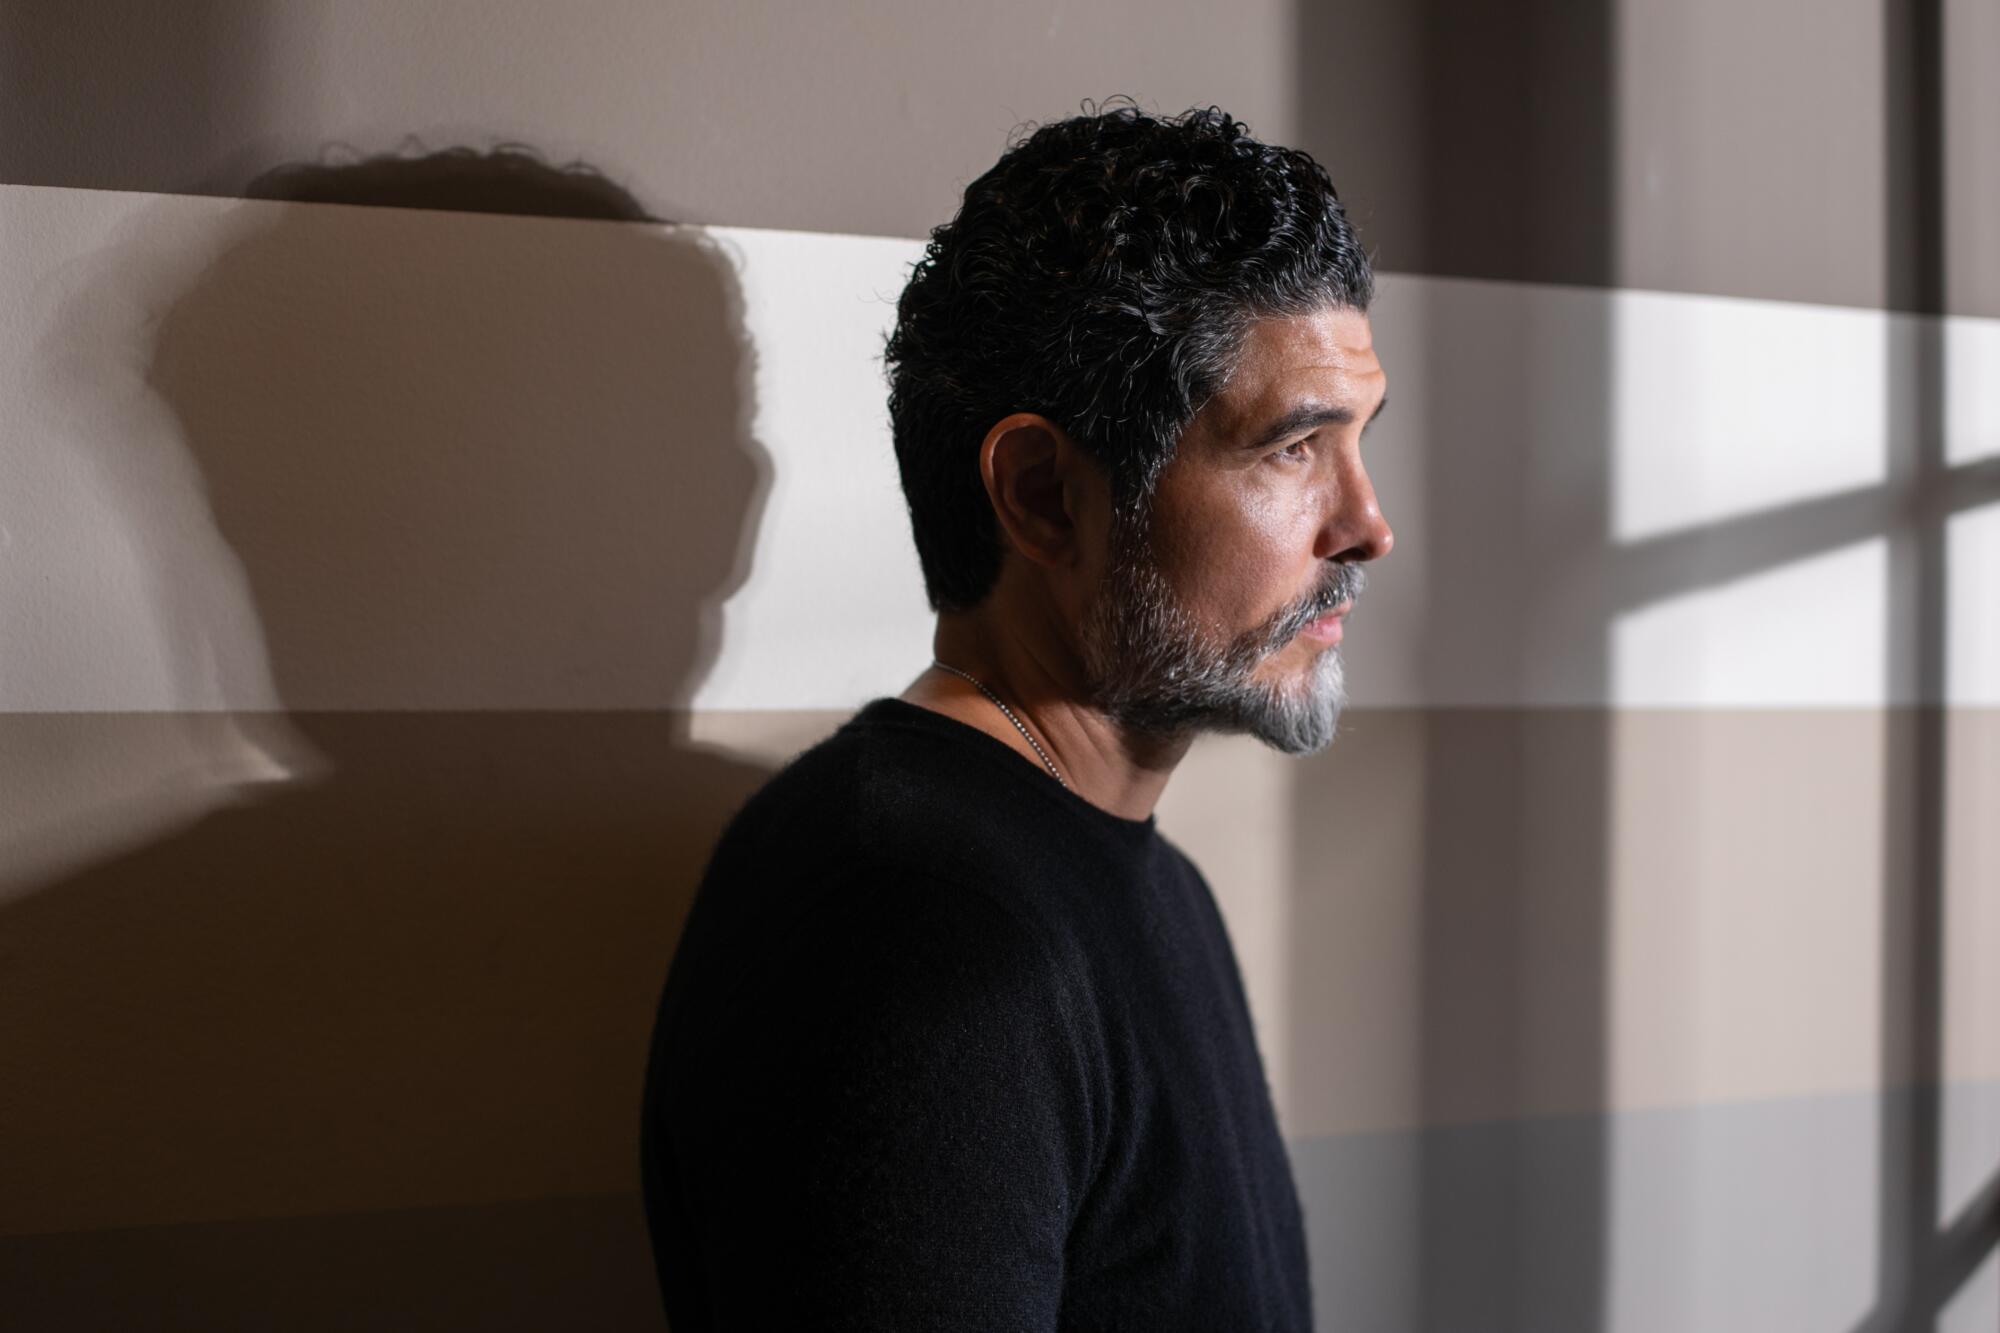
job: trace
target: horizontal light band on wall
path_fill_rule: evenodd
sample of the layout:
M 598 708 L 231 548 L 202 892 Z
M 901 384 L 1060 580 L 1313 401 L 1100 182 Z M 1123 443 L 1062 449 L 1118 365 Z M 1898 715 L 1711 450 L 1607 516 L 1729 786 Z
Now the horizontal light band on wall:
M 927 656 L 929 623 L 888 442 L 879 353 L 916 242 L 11 187 L 0 194 L 0 223 L 11 243 L 0 286 L 13 317 L 0 332 L 0 384 L 17 407 L 0 464 L 1 600 L 12 630 L 0 648 L 0 710 L 417 709 L 848 706 L 908 676 Z
M 1612 628 L 1613 693 L 1620 701 L 1765 706 L 1836 706 L 1884 699 L 1888 661 L 1887 542 L 1875 539 L 1655 603 L 1620 617 Z
M 2000 383 L 1990 368 L 2000 364 L 2000 320 L 1951 316 L 1934 320 L 1879 311 L 1647 291 L 1626 291 L 1616 295 L 1614 537 L 1624 543 L 1726 519 L 1881 484 L 1889 475 L 1894 447 L 1908 444 L 1908 423 L 1891 419 L 1899 375 L 1915 390 L 1919 340 L 1934 329 L 1942 361 L 1945 464 L 1953 467 L 2000 455 Z
M 2000 372 L 2000 319 L 1949 318 L 1942 320 L 1945 393 L 1945 463 L 1951 467 L 2000 457 Z
M 2000 606 L 2000 499 L 1990 504 L 1952 515 L 1947 522 L 1945 538 L 1946 579 L 1945 600 L 1947 627 L 1945 662 L 1948 698 L 2000 702 L 2000 614 L 1994 609 Z
M 918 241 L 5 187 L 0 202 L 10 253 L 0 273 L 0 387 L 12 405 L 0 467 L 0 601 L 11 629 L 0 649 L 0 710 L 841 709 L 901 687 L 927 656 L 929 624 L 887 434 L 880 349 Z M 1396 543 L 1356 609 L 1346 647 L 1351 697 L 1359 707 L 1866 706 L 1891 703 L 1888 588 L 1813 562 L 1890 538 L 1906 507 L 1880 486 L 1883 316 L 1833 308 L 1385 275 L 1373 317 L 1394 403 L 1365 448 Z M 1953 459 L 1976 462 L 1995 447 L 1989 386 L 1967 369 L 2000 322 L 1953 320 L 1945 327 Z M 1950 702 L 2000 704 L 2000 667 L 1987 658 L 2000 598 L 1952 597 Z M 1750 650 L 1737 632 L 1763 579 L 1776 579 L 1795 631 Z M 1836 542 L 1787 511 L 1834 496 Z M 1746 542 L 1771 548 L 1740 568 L 1718 560 Z
M 1615 377 L 1610 389 L 1613 408 L 1613 538 L 1620 543 L 1879 483 L 1887 476 L 1890 316 L 1874 311 L 1635 291 L 1620 293 L 1614 304 Z

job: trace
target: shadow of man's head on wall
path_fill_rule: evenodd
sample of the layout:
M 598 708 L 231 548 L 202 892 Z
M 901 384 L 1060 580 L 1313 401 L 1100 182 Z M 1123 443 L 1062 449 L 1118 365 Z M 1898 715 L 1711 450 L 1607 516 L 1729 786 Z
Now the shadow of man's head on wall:
M 767 463 L 749 434 L 751 366 L 732 269 L 709 240 L 683 229 L 576 222 L 643 220 L 635 198 L 590 170 L 553 167 L 520 150 L 456 151 L 335 166 L 285 167 L 258 178 L 253 194 L 375 206 L 368 210 L 288 209 L 226 253 L 162 319 L 150 380 L 178 417 L 208 485 L 216 523 L 247 569 L 280 698 L 293 710 L 654 707 L 687 701 L 712 658 L 718 606 L 741 580 Z M 516 214 L 492 221 L 407 209 Z

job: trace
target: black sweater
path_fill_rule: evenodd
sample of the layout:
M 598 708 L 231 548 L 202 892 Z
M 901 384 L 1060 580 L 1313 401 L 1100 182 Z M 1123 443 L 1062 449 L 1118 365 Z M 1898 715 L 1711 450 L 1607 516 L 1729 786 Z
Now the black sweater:
M 1060 787 L 1045 770 L 983 733 L 918 706 L 885 698 L 787 767 L 744 807 L 723 836 L 698 894 L 663 994 L 646 1086 L 641 1143 L 645 1204 L 673 1333 L 728 1329 L 1305 1331 L 1311 1322 L 1302 1221 L 1230 945 L 1209 889 L 1192 864 L 1147 821 L 1118 819 Z

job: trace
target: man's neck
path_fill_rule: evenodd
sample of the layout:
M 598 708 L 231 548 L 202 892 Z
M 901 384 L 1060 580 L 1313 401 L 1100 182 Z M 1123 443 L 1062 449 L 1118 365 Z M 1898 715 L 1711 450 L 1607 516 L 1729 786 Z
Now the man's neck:
M 999 706 L 978 687 L 983 685 L 1017 718 L 1070 789 L 1109 813 L 1133 820 L 1149 818 L 1173 770 L 1189 747 L 1190 734 L 1162 737 L 1135 734 L 1085 702 L 1082 673 L 1071 649 L 1037 617 L 1008 615 L 984 606 L 976 611 L 940 615 L 933 645 L 936 660 L 969 675 L 976 684 L 948 671 L 928 668 L 900 695 L 905 701 L 930 709 L 988 733 L 1042 768 L 1045 760 Z

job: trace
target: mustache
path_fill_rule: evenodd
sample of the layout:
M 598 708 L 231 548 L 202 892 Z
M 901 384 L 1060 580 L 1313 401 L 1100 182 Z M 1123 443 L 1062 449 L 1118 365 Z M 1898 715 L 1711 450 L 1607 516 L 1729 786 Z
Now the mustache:
M 1274 651 L 1288 642 L 1310 623 L 1342 604 L 1356 601 L 1365 586 L 1367 574 L 1360 564 L 1343 563 L 1330 566 L 1317 587 L 1297 602 L 1279 612 L 1272 620 L 1264 639 L 1265 651 Z

